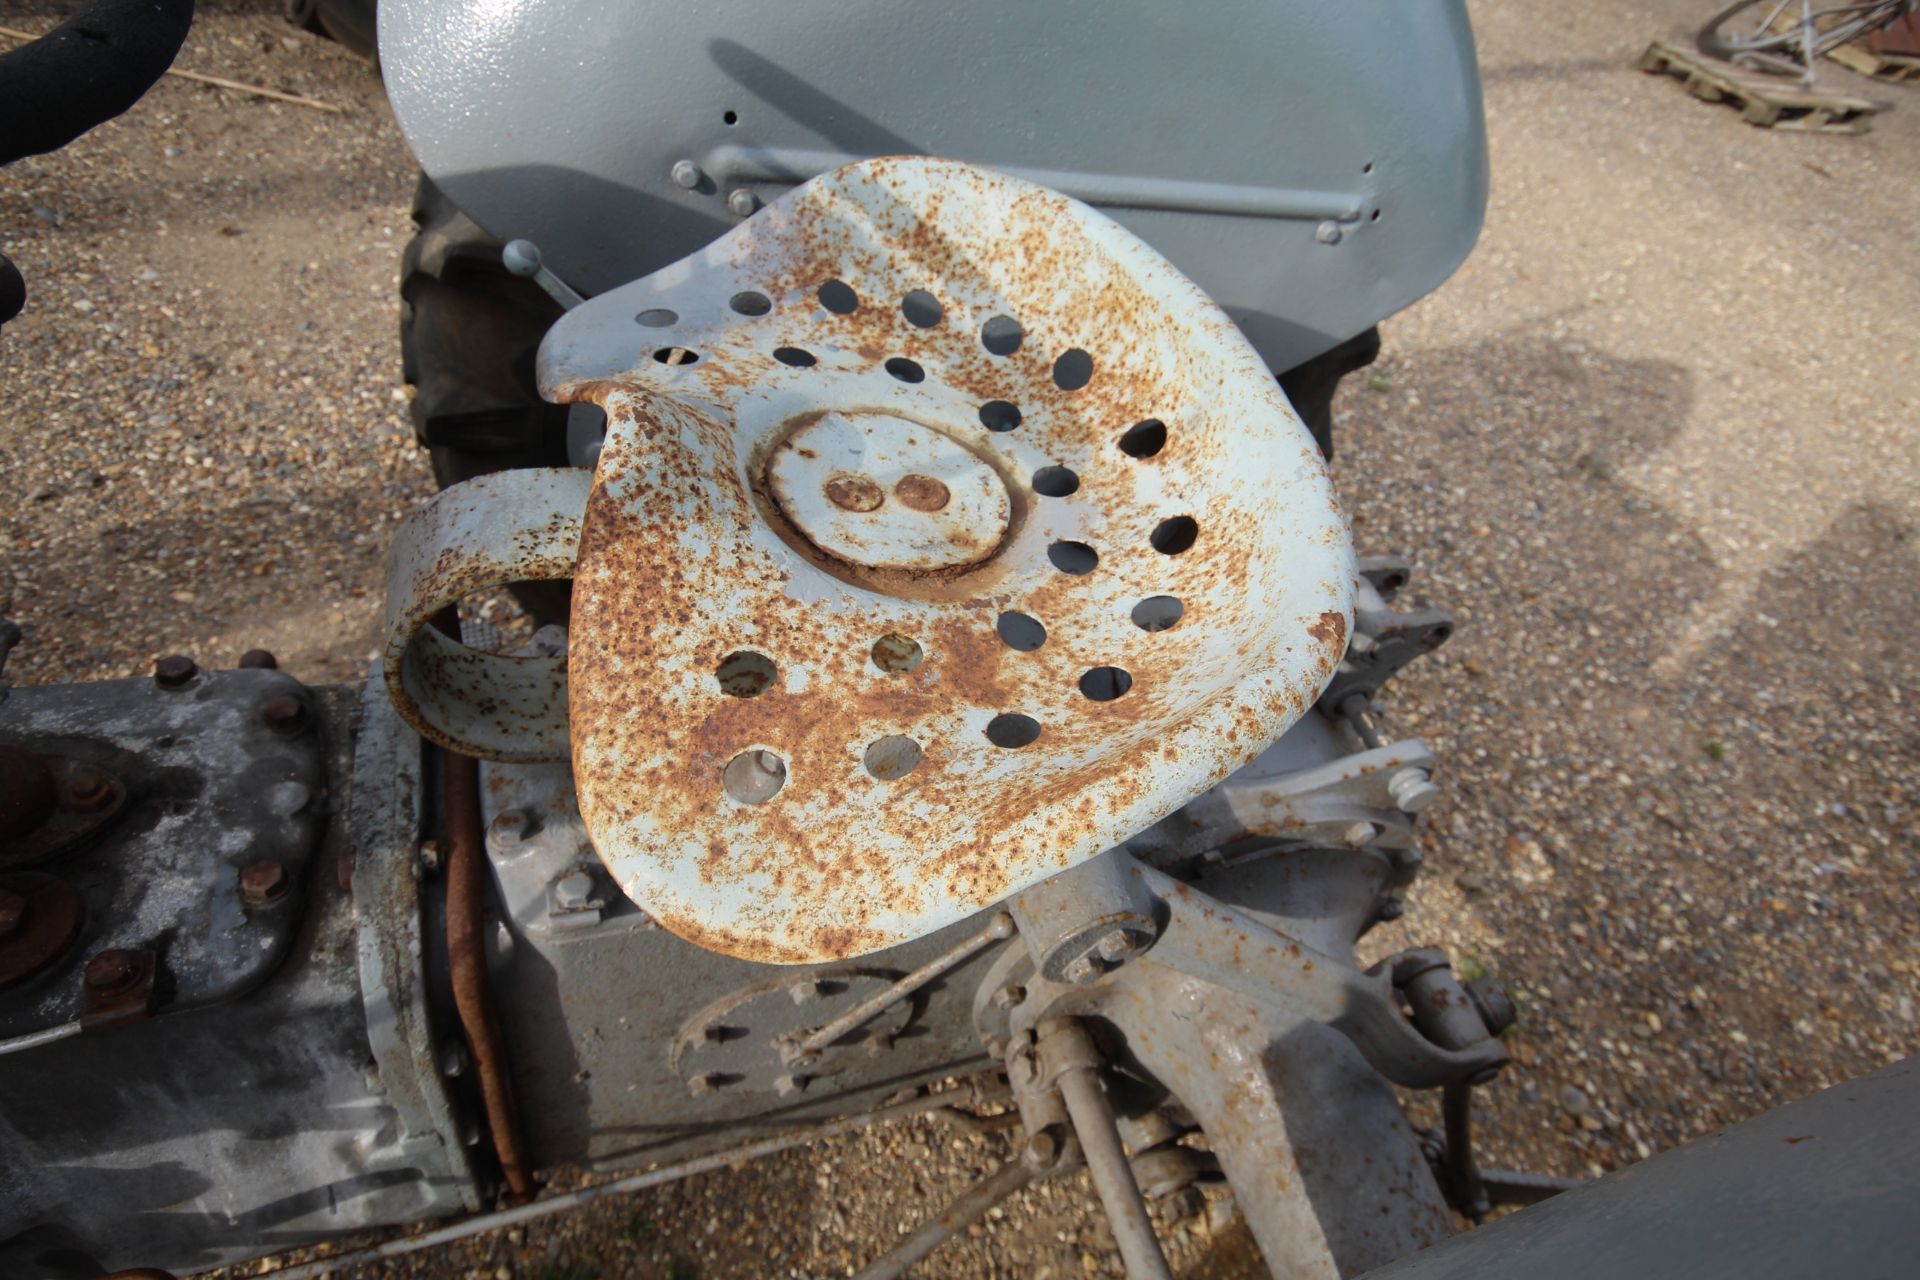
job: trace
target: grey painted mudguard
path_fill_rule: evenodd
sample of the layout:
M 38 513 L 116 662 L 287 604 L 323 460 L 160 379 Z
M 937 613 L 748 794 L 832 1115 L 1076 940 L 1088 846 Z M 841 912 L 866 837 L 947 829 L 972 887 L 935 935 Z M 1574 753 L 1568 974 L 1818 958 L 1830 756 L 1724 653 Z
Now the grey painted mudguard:
M 1369 1280 L 1770 1280 L 1834 1277 L 1849 1280 L 1895 1280 L 1920 1274 L 1920 1222 L 1915 1191 L 1920 1179 L 1920 1058 L 1910 1058 L 1694 1142 L 1367 1274 Z
M 381 0 L 379 52 L 399 122 L 424 168 L 460 207 L 497 237 L 533 239 L 554 271 L 585 294 L 601 292 L 685 257 L 797 182 L 855 159 L 903 152 L 940 155 L 1010 171 L 1095 204 L 1155 246 L 1226 308 L 1275 370 L 1286 370 L 1373 326 L 1440 284 L 1469 253 L 1482 223 L 1488 179 L 1478 72 L 1463 0 L 1225 0 L 1193 5 L 1081 0 L 974 0 L 962 5 L 856 0 L 719 0 L 692 6 L 601 0 Z

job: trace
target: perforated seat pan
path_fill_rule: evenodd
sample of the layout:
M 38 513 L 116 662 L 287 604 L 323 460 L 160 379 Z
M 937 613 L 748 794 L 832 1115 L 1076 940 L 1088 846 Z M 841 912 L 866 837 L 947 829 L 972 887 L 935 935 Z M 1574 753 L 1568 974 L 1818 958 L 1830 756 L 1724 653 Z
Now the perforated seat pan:
M 930 932 L 1128 837 L 1253 757 L 1307 710 L 1345 651 L 1354 570 L 1347 531 L 1316 447 L 1252 349 L 1215 305 L 1142 242 L 1090 208 L 1030 184 L 950 161 L 899 157 L 857 164 L 806 183 L 691 259 L 587 302 L 556 325 L 541 350 L 541 385 L 552 398 L 601 404 L 610 421 L 580 540 L 568 662 L 571 738 L 581 808 L 597 851 L 629 896 L 668 929 L 706 948 L 757 961 L 810 962 L 860 955 Z M 1018 323 L 1018 350 L 996 355 L 981 334 L 995 316 Z M 1076 356 L 1090 356 L 1091 376 L 1074 390 Z M 990 345 L 1006 350 L 1006 323 L 994 323 Z

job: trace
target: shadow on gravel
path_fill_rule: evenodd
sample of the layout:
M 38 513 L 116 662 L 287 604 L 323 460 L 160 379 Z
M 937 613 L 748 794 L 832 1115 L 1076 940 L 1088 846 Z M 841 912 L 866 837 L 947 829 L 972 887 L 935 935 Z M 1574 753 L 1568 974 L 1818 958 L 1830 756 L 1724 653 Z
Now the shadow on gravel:
M 1488 1094 L 1485 1130 L 1490 1161 L 1567 1173 L 1615 1167 L 1915 1050 L 1913 953 L 1920 944 L 1920 852 L 1914 836 L 1920 801 L 1912 581 L 1920 566 L 1913 524 L 1902 512 L 1861 505 L 1765 580 L 1750 610 L 1679 675 L 1657 680 L 1651 669 L 1681 619 L 1713 592 L 1722 569 L 1687 518 L 1645 497 L 1623 476 L 1668 443 L 1691 409 L 1692 375 L 1678 363 L 1624 361 L 1580 345 L 1519 338 L 1390 357 L 1378 371 L 1390 389 L 1345 391 L 1339 476 L 1362 552 L 1403 551 L 1415 559 L 1412 600 L 1458 608 L 1463 622 L 1440 659 L 1412 667 L 1388 693 L 1383 712 L 1398 732 L 1422 734 L 1443 758 L 1447 799 L 1431 811 L 1427 882 L 1404 922 L 1368 945 L 1431 940 L 1461 901 L 1475 930 L 1496 939 L 1487 966 L 1525 990 L 1527 1062 Z M 1556 1099 L 1575 1084 L 1590 1097 L 1592 1123 L 1569 1124 Z
M 248 647 L 275 647 L 270 637 L 284 618 L 312 619 L 344 607 L 361 607 L 378 584 L 394 523 L 385 519 L 391 510 L 404 510 L 406 501 L 371 493 L 296 492 L 233 501 L 210 496 L 208 511 L 175 511 L 157 519 L 114 521 L 77 546 L 77 552 L 44 560 L 11 592 L 0 589 L 0 613 L 15 618 L 28 633 L 8 667 L 16 682 L 146 675 L 150 652 L 185 652 L 207 665 L 228 666 Z M 357 671 L 367 637 L 310 631 L 297 638 L 310 661 L 349 645 L 340 656 Z M 143 583 L 146 595 L 162 603 L 135 621 L 114 610 L 116 596 Z M 231 653 L 192 653 L 211 634 L 244 632 L 248 639 Z M 59 497 L 59 502 L 114 505 L 114 481 L 98 489 Z
M 1576 76 L 1635 69 L 1630 60 L 1603 57 L 1559 60 L 1544 60 L 1482 67 L 1482 84 L 1498 84 L 1510 82 L 1535 81 L 1563 82 Z
M 1388 355 L 1378 374 L 1389 390 L 1375 393 L 1364 383 L 1342 392 L 1336 479 L 1353 516 L 1356 547 L 1364 554 L 1401 552 L 1415 561 L 1414 593 L 1458 610 L 1466 623 L 1446 653 L 1474 659 L 1485 672 L 1524 653 L 1519 669 L 1542 664 L 1565 680 L 1589 668 L 1632 677 L 1650 667 L 1675 619 L 1709 593 L 1718 573 L 1711 556 L 1687 523 L 1622 480 L 1624 471 L 1672 442 L 1693 407 L 1692 374 L 1680 363 L 1623 361 L 1581 344 L 1518 337 L 1455 349 Z M 1507 706 L 1537 700 L 1541 691 L 1491 677 L 1475 695 Z

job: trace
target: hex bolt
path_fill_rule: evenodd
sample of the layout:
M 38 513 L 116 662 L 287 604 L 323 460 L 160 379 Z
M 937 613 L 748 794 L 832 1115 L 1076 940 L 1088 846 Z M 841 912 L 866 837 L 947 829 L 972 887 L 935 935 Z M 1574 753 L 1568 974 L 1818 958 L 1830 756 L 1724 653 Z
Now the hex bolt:
M 110 995 L 117 994 L 131 987 L 138 978 L 138 966 L 134 952 L 116 948 L 101 951 L 90 958 L 83 971 L 83 981 L 87 989 L 97 995 Z
M 27 908 L 27 900 L 21 893 L 7 889 L 0 889 L 0 937 L 9 936 L 18 930 L 26 914 Z
M 1319 243 L 1327 245 L 1335 245 L 1341 241 L 1343 234 L 1339 224 L 1331 220 L 1327 220 L 1318 224 L 1315 231 L 1315 238 Z
M 705 179 L 705 175 L 699 166 L 689 159 L 680 159 L 673 164 L 670 171 L 671 178 L 680 187 L 690 190 L 698 188 Z
M 702 1027 L 701 1038 L 705 1043 L 714 1044 L 723 1043 L 726 1037 L 726 1028 L 723 1024 L 713 1023 Z
M 161 658 L 155 663 L 153 677 L 156 685 L 161 689 L 175 691 L 186 687 L 200 672 L 194 660 L 184 655 L 170 655 Z
M 553 900 L 557 909 L 567 912 L 579 911 L 591 900 L 594 889 L 594 880 L 592 874 L 583 870 L 576 870 L 561 877 L 553 886 Z
M 808 979 L 794 983 L 789 989 L 790 997 L 796 1005 L 813 1002 L 821 998 L 821 985 L 817 979 Z
M 486 839 L 489 846 L 501 849 L 515 849 L 524 842 L 529 824 L 528 815 L 521 810 L 507 810 L 496 815 L 489 824 Z
M 291 885 L 285 866 L 276 859 L 260 859 L 249 863 L 240 870 L 239 881 L 243 901 L 250 906 L 260 907 L 272 904 L 283 898 Z
M 720 1073 L 708 1072 L 693 1077 L 688 1081 L 690 1096 L 699 1097 L 704 1096 L 716 1091 L 725 1085 L 726 1080 Z
M 752 191 L 745 188 L 737 188 L 728 196 L 728 208 L 736 215 L 743 218 L 750 216 L 760 207 L 759 199 Z
M 1378 909 L 1378 919 L 1384 922 L 1388 922 L 1399 919 L 1405 912 L 1405 904 L 1401 899 L 1393 898 L 1382 902 Z
M 458 1078 L 465 1074 L 470 1064 L 470 1056 L 464 1043 L 457 1038 L 449 1037 L 443 1044 L 439 1064 L 439 1069 L 442 1075 L 452 1078 Z
M 278 666 L 276 656 L 266 649 L 254 648 L 242 654 L 237 663 L 238 669 L 254 669 L 277 670 Z
M 1101 938 L 1096 945 L 1095 951 L 1101 960 L 1117 965 L 1133 955 L 1139 948 L 1139 940 L 1130 930 L 1119 928 L 1111 931 Z
M 1075 985 L 1087 985 L 1097 980 L 1105 972 L 1091 955 L 1082 955 L 1069 962 L 1064 968 L 1063 975 L 1068 982 Z
M 1372 823 L 1364 821 L 1352 823 L 1342 834 L 1342 842 L 1352 848 L 1363 848 L 1373 843 L 1379 833 L 1379 828 Z
M 426 840 L 419 845 L 418 853 L 421 870 L 427 874 L 438 873 L 442 864 L 442 855 L 436 840 Z
M 82 811 L 96 811 L 104 807 L 112 800 L 114 792 L 111 782 L 105 775 L 94 769 L 83 767 L 76 770 L 70 778 L 65 789 L 65 800 L 69 807 Z
M 775 1093 L 782 1097 L 790 1097 L 805 1093 L 811 1081 L 811 1076 L 796 1072 L 779 1077 L 775 1083 Z
M 306 711 L 300 700 L 291 695 L 282 695 L 268 700 L 261 707 L 262 720 L 271 731 L 283 735 L 290 735 L 299 731 L 305 723 Z
M 865 1052 L 870 1057 L 879 1057 L 892 1049 L 894 1045 L 894 1036 L 887 1032 L 876 1032 L 867 1038 L 865 1045 Z
M 1404 813 L 1415 814 L 1426 808 L 1441 792 L 1431 781 L 1428 771 L 1422 767 L 1410 766 L 1397 771 L 1388 781 L 1388 790 L 1398 806 Z
M 1025 999 L 1026 993 L 1025 988 L 1019 984 L 1009 983 L 998 988 L 993 994 L 991 1001 L 994 1008 L 1004 1010 L 1009 1009 L 1019 1004 Z
M 1050 1168 L 1058 1159 L 1061 1153 L 1059 1140 L 1052 1132 L 1044 1129 L 1031 1135 L 1026 1142 L 1023 1152 L 1024 1159 L 1033 1169 L 1042 1170 Z

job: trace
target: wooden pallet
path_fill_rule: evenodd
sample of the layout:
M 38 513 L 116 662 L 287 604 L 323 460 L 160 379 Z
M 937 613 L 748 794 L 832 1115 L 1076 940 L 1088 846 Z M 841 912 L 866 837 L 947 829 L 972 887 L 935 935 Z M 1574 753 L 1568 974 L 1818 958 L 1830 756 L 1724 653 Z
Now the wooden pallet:
M 1834 61 L 1860 74 L 1891 82 L 1920 81 L 1920 57 L 1907 54 L 1874 51 L 1855 40 L 1840 46 L 1825 55 Z
M 1825 56 L 1840 65 L 1859 74 L 1892 82 L 1920 80 L 1920 57 L 1902 53 L 1877 51 L 1869 47 L 1864 38 L 1848 42 L 1827 52 Z M 1774 17 L 1768 29 L 1783 33 L 1801 25 L 1798 16 L 1790 11 L 1784 11 Z
M 1670 74 L 1683 80 L 1690 94 L 1707 101 L 1726 101 L 1741 108 L 1742 119 L 1758 126 L 1787 130 L 1855 134 L 1867 132 L 1880 105 L 1860 97 L 1806 87 L 1658 41 L 1650 45 L 1638 65 L 1644 72 Z

